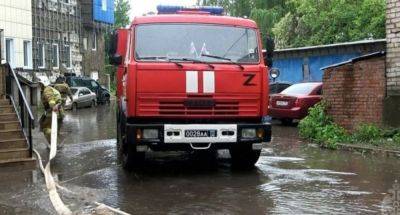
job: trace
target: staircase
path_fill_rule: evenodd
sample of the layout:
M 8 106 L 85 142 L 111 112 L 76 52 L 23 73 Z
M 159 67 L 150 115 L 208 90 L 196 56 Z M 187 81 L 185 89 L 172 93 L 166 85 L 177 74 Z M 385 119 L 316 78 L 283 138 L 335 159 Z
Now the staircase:
M 5 83 L 12 83 L 11 80 L 5 82 L 5 72 L 7 68 L 0 64 L 4 68 L 0 68 L 0 167 L 13 167 L 20 166 L 24 169 L 36 168 L 36 159 L 32 155 L 30 144 L 30 138 L 25 134 L 29 134 L 31 127 L 25 126 L 25 133 L 22 125 L 27 125 L 28 120 L 23 117 L 27 117 L 25 106 L 21 109 L 24 114 L 18 115 L 15 108 L 16 107 L 21 107 L 16 105 L 14 101 L 7 98 L 4 96 L 9 94 L 4 87 Z M 19 103 L 23 103 L 22 99 L 19 99 Z M 7 87 L 8 92 L 12 87 Z M 14 71 L 11 71 L 15 75 Z M 8 76 L 9 80 L 10 76 Z

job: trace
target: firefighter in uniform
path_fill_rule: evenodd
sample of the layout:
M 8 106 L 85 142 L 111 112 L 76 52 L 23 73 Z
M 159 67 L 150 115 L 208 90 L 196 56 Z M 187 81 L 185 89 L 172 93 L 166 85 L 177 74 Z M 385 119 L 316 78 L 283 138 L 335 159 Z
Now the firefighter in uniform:
M 70 88 L 66 83 L 65 81 L 65 77 L 59 77 L 58 79 L 57 77 L 56 84 L 55 83 L 54 88 L 60 92 L 62 100 L 62 105 L 64 109 L 65 107 L 65 105 L 68 98 L 70 98 L 71 102 L 73 99 L 72 94 Z
M 41 99 L 45 110 L 40 120 L 40 128 L 41 130 L 44 134 L 47 140 L 49 145 L 50 145 L 51 138 L 52 116 L 52 112 L 56 112 L 58 116 L 58 130 L 57 132 L 58 134 L 61 127 L 64 115 L 64 112 L 62 106 L 62 99 L 61 95 L 59 91 L 43 82 L 39 82 L 41 89 Z

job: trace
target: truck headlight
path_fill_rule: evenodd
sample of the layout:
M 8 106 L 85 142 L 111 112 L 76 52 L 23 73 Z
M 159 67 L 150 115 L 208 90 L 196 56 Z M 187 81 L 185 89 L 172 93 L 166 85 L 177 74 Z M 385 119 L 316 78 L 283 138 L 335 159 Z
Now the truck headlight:
M 154 139 L 158 138 L 158 129 L 143 129 L 143 130 L 142 134 L 144 139 Z
M 256 136 L 256 129 L 252 128 L 243 128 L 241 134 L 243 135 L 240 135 L 244 138 L 255 138 Z

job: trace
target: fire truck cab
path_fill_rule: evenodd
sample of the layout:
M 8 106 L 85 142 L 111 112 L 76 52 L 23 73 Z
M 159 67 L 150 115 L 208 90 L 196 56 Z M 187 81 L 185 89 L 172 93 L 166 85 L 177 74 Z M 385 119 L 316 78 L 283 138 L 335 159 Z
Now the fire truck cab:
M 117 66 L 117 99 L 118 105 L 117 116 L 118 150 L 123 167 L 127 169 L 140 166 L 149 150 L 158 151 L 187 151 L 229 149 L 233 165 L 248 167 L 254 166 L 258 159 L 264 142 L 269 142 L 271 138 L 271 125 L 263 122 L 263 117 L 267 115 L 268 99 L 268 71 L 263 60 L 260 33 L 255 22 L 248 19 L 231 17 L 222 15 L 224 9 L 216 7 L 206 7 L 188 8 L 169 6 L 158 6 L 159 15 L 136 17 L 128 29 L 120 29 L 113 34 L 109 52 L 111 62 Z

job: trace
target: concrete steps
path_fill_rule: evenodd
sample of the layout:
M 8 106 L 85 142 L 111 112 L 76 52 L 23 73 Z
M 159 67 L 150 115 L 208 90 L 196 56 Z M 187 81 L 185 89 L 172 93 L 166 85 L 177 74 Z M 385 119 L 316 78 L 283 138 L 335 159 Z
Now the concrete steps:
M 0 99 L 0 166 L 2 171 L 8 168 L 12 169 L 16 166 L 18 170 L 21 169 L 32 169 L 36 168 L 36 159 L 30 156 L 28 145 L 16 113 L 12 105 L 10 105 L 8 100 Z
M 4 149 L 0 150 L 0 161 L 9 160 L 13 160 L 29 158 L 29 152 L 28 148 L 12 148 L 10 149 Z
M 0 151 L 1 149 L 5 149 L 22 148 L 27 147 L 26 139 L 24 138 L 13 138 L 15 139 L 2 140 L 1 138 L 0 143 Z
M 10 159 L 0 160 L 0 167 L 2 171 L 7 169 L 12 170 L 32 170 L 36 168 L 36 158 L 34 157 L 28 157 L 30 158 L 26 158 Z M 15 169 L 16 168 L 18 169 Z
M 0 114 L 9 113 L 14 113 L 14 109 L 12 105 L 0 105 Z
M 0 106 L 3 105 L 10 105 L 10 104 L 9 100 L 5 99 L 0 99 Z
M 0 121 L 17 121 L 18 119 L 17 115 L 15 114 L 17 113 L 0 113 Z
M 0 121 L 0 130 L 4 130 L 17 129 L 21 129 L 21 127 L 19 121 Z
M 10 130 L 3 129 L 5 130 L 0 130 L 0 140 L 8 140 L 18 138 L 24 138 L 24 135 L 21 129 L 8 129 Z

